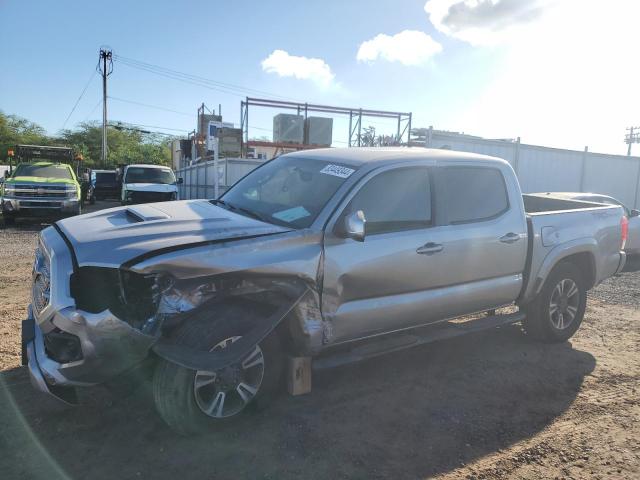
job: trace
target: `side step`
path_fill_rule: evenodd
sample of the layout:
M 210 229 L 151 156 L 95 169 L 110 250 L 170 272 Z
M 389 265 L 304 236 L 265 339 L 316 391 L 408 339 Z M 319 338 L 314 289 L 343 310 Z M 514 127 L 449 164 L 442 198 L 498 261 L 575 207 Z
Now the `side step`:
M 482 317 L 462 323 L 446 322 L 419 328 L 403 333 L 387 335 L 360 344 L 347 351 L 342 350 L 334 353 L 328 353 L 313 359 L 313 370 L 319 370 L 336 367 L 365 360 L 388 353 L 472 333 L 520 322 L 525 318 L 525 314 L 521 312 L 514 313 Z

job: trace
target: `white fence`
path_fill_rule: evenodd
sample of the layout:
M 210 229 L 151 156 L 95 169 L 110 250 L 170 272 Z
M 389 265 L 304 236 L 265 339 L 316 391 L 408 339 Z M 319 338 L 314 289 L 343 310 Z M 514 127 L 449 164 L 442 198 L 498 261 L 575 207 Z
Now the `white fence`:
M 179 199 L 214 198 L 214 188 L 215 176 L 214 160 L 209 161 L 199 163 L 176 170 L 176 177 L 183 179 L 183 183 L 179 187 Z M 245 175 L 261 164 L 264 160 L 244 159 L 234 159 L 228 158 L 218 160 L 218 171 L 219 193 L 223 193 L 228 187 L 232 185 Z
M 489 140 L 452 133 L 433 131 L 427 138 L 427 146 L 434 148 L 447 148 L 452 150 L 484 154 L 506 159 L 517 173 L 522 189 L 526 193 L 552 191 L 592 192 L 609 195 L 618 199 L 631 208 L 637 208 L 640 204 L 640 157 L 601 154 L 588 152 L 586 148 L 582 151 L 568 150 L 522 144 L 518 141 Z
M 507 160 L 517 173 L 522 188 L 525 193 L 552 191 L 569 191 L 592 192 L 610 195 L 618 199 L 631 208 L 638 208 L 640 204 L 640 157 L 600 154 L 588 152 L 550 148 L 500 140 L 491 140 L 451 133 L 432 131 L 427 138 L 426 145 L 433 148 L 447 148 L 453 150 L 491 155 Z M 180 186 L 179 193 L 181 199 L 205 198 L 214 198 L 214 171 L 213 160 L 182 168 L 175 173 L 185 182 Z M 261 159 L 219 159 L 218 176 L 221 193 L 263 162 Z

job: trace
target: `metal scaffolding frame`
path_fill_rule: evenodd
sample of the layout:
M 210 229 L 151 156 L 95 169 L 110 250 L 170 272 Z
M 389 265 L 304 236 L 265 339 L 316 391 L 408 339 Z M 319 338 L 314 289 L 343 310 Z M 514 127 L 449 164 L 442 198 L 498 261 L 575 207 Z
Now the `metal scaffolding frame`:
M 298 115 L 303 114 L 306 122 L 309 112 L 318 112 L 342 115 L 349 115 L 349 132 L 348 147 L 361 146 L 362 132 L 362 117 L 397 118 L 397 140 L 400 145 L 410 145 L 412 112 L 397 112 L 356 108 L 351 108 L 285 101 L 246 97 L 241 103 L 240 119 L 242 132 L 242 156 L 246 155 L 247 146 L 254 142 L 249 141 L 249 106 L 296 110 Z M 317 146 L 301 144 L 287 144 L 286 147 L 304 149 L 313 148 Z M 259 142 L 263 145 L 269 144 L 269 146 L 280 147 L 279 143 Z

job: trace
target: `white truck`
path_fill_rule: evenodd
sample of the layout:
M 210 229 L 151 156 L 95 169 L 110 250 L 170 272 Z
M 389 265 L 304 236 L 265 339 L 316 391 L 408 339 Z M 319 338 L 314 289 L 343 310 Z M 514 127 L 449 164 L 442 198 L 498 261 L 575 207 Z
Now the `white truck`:
M 125 166 L 122 176 L 121 201 L 122 205 L 177 200 L 178 196 L 178 184 L 182 182 L 182 179 L 176 179 L 174 172 L 168 167 L 158 165 L 144 164 L 134 164 Z

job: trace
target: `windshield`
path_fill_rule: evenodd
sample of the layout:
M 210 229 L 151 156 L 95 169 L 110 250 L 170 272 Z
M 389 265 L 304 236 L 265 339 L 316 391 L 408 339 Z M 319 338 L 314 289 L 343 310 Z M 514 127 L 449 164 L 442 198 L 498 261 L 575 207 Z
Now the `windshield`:
M 168 184 L 173 184 L 177 182 L 173 171 L 167 169 L 143 167 L 128 167 L 124 183 L 145 183 Z
M 96 172 L 96 182 L 99 183 L 115 183 L 116 181 L 116 177 L 115 172 Z
M 267 221 L 297 228 L 305 228 L 311 225 L 325 205 L 343 183 L 355 170 L 346 166 L 333 163 L 287 156 L 275 159 L 249 174 L 232 187 L 221 199 L 230 206 L 244 209 L 255 213 Z
M 13 177 L 42 177 L 60 179 L 68 179 L 72 180 L 73 178 L 71 171 L 67 165 L 48 165 L 26 164 L 21 164 L 16 169 Z

